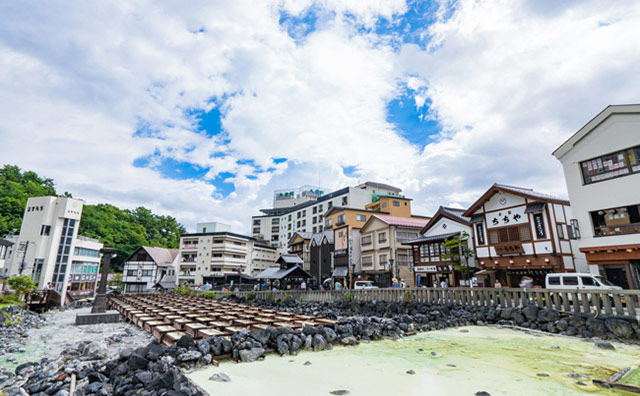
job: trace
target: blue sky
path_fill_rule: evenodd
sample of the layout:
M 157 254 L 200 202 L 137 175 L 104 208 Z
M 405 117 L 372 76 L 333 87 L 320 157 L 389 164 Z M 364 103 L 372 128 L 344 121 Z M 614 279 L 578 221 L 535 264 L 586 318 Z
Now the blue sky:
M 560 164 L 550 155 L 554 149 L 608 104 L 640 102 L 639 53 L 633 40 L 619 40 L 640 34 L 640 3 L 593 0 L 562 2 L 527 0 L 472 1 L 338 0 L 211 1 L 178 5 L 172 2 L 136 3 L 55 1 L 44 4 L 9 2 L 0 5 L 0 102 L 0 159 L 55 179 L 59 190 L 68 191 L 90 203 L 107 202 L 123 207 L 146 206 L 159 213 L 174 215 L 190 230 L 196 222 L 219 221 L 231 224 L 237 232 L 248 232 L 250 217 L 271 204 L 273 190 L 317 183 L 330 190 L 371 180 L 397 185 L 410 197 L 416 214 L 429 215 L 441 205 L 466 207 L 495 182 L 517 185 L 564 196 L 566 189 Z

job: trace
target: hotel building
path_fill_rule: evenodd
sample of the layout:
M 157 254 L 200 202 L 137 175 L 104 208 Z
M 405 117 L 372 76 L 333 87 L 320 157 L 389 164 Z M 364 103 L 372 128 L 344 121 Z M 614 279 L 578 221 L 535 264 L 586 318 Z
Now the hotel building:
M 614 105 L 606 108 L 561 145 L 553 154 L 562 164 L 574 216 L 575 228 L 579 230 L 579 251 L 585 255 L 591 272 L 602 275 L 613 283 L 625 288 L 640 289 L 640 105 Z

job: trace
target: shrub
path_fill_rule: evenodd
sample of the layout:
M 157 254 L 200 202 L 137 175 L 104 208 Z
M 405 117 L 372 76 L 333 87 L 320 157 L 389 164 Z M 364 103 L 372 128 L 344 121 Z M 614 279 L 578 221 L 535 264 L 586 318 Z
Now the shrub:
M 176 289 L 175 289 L 178 294 L 185 295 L 193 295 L 195 291 L 190 287 L 188 286 L 180 286 Z
M 1 296 L 0 297 L 0 304 L 3 305 L 10 305 L 22 303 L 16 294 L 5 294 Z
M 344 294 L 344 296 L 345 300 L 350 302 L 353 301 L 354 297 L 351 291 L 346 291 Z
M 272 300 L 273 298 L 273 293 L 271 291 L 267 291 L 265 294 L 265 299 L 268 300 Z
M 256 300 L 256 293 L 253 291 L 249 291 L 246 296 L 246 301 Z
M 206 298 L 211 299 L 215 299 L 216 297 L 216 292 L 214 291 L 204 291 L 202 294 L 203 297 Z
M 15 291 L 18 300 L 22 300 L 23 296 L 32 292 L 36 289 L 37 283 L 28 276 L 24 275 L 22 276 L 16 276 L 12 277 L 7 280 L 7 285 Z

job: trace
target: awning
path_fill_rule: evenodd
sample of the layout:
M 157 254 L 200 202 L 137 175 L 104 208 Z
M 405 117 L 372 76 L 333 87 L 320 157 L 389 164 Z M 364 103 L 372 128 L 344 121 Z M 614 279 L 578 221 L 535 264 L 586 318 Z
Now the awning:
M 488 276 L 491 274 L 496 272 L 495 270 L 491 270 L 485 269 L 480 271 L 479 271 L 474 274 L 474 276 Z
M 459 232 L 454 232 L 452 233 L 443 234 L 437 235 L 425 236 L 410 240 L 409 240 L 402 242 L 402 244 L 407 245 L 416 244 L 420 244 L 428 242 L 441 241 L 443 241 L 447 239 L 460 234 Z
M 532 203 L 528 204 L 525 210 L 525 213 L 538 213 L 543 212 L 546 206 L 546 203 L 542 202 L 534 202 L 536 203 Z
M 336 277 L 340 278 L 347 277 L 348 275 L 348 267 L 344 266 L 340 266 L 342 267 L 336 267 L 332 273 L 332 277 L 336 278 Z
M 481 215 L 475 215 L 471 217 L 470 221 L 472 224 L 481 223 L 484 221 L 484 215 L 480 214 Z

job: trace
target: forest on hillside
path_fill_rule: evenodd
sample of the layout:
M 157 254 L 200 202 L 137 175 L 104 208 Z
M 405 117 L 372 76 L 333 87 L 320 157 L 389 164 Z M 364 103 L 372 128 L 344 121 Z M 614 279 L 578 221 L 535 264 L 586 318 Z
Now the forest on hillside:
M 180 234 L 186 232 L 185 228 L 173 217 L 154 214 L 151 210 L 141 206 L 134 209 L 121 209 L 106 202 L 94 205 L 84 205 L 78 234 L 98 239 L 108 247 L 114 247 L 118 249 L 118 256 L 112 260 L 112 270 L 120 272 L 122 262 L 137 248 L 142 245 L 172 248 L 177 248 L 179 244 Z M 58 196 L 73 197 L 68 191 L 61 194 L 56 193 L 54 179 L 43 177 L 31 171 L 24 171 L 13 165 L 4 165 L 0 170 L 0 236 L 19 233 L 22 219 L 28 198 L 40 196 Z

